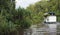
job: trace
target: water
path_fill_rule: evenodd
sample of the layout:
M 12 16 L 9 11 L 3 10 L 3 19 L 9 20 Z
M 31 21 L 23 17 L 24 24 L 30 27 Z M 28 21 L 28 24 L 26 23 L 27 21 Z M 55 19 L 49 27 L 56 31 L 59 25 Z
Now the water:
M 30 28 L 32 29 L 27 32 L 28 34 L 25 35 L 57 35 L 56 31 L 57 33 L 57 24 L 47 24 L 46 27 L 38 28 L 37 29 L 35 25 Z

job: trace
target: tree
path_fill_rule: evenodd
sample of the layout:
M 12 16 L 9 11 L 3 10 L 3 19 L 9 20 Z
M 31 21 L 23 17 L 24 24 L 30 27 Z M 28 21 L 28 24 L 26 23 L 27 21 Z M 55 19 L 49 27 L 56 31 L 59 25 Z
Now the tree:
M 11 0 L 0 0 L 0 20 L 1 18 L 0 22 L 1 20 L 0 25 L 0 34 L 3 35 L 12 35 L 12 33 L 16 33 L 16 27 L 17 25 L 12 22 L 11 19 L 13 15 L 13 13 L 15 10 L 13 6 L 14 1 L 12 4 Z
M 2 0 L 0 1 L 0 14 L 1 16 L 0 16 L 1 18 L 0 19 L 2 19 L 0 20 L 1 22 L 0 24 L 1 24 L 0 28 L 1 28 L 1 31 L 0 31 L 1 35 L 16 35 L 18 31 L 19 32 L 18 34 L 20 35 L 20 34 L 23 35 L 24 29 L 26 29 L 29 28 L 31 25 L 30 15 L 31 13 L 27 10 L 22 8 L 15 9 L 15 7 L 14 6 L 16 6 L 14 5 L 15 3 L 14 2 L 11 2 L 11 0 Z M 1 20 L 2 20 L 2 21 Z

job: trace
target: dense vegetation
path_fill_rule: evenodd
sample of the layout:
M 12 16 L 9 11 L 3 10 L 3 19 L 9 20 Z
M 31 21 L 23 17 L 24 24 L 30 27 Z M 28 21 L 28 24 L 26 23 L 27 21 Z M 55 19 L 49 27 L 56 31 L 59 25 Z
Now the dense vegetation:
M 15 9 L 14 4 L 15 6 L 14 2 L 12 2 L 9 0 L 1 0 L 0 3 L 0 35 L 21 35 L 19 34 L 23 35 L 23 33 L 24 29 L 25 29 L 29 28 L 31 24 L 30 17 L 30 12 L 27 10 L 23 8 L 20 8 L 20 7 L 17 9 Z
M 35 16 L 32 17 L 34 17 L 34 21 L 33 22 L 36 20 L 37 21 L 40 23 L 40 21 L 44 20 L 43 19 L 44 13 L 49 12 L 55 12 L 56 16 L 57 14 L 58 19 L 58 21 L 60 21 L 60 17 L 58 15 L 60 15 L 60 0 L 49 0 L 47 1 L 44 0 L 40 1 L 34 4 L 29 6 L 28 8 L 27 6 L 27 10 L 28 10 L 32 11 Z M 39 19 L 39 17 L 40 17 L 40 18 Z
M 8 0 L 0 0 L 0 35 L 20 35 L 18 34 L 23 35 L 24 29 L 28 29 L 32 24 L 40 24 L 44 21 L 43 20 L 44 15 L 42 15 L 46 12 L 55 12 L 57 14 L 55 15 L 60 15 L 60 11 L 59 13 L 60 9 L 60 0 L 56 0 L 44 1 L 45 0 L 41 1 L 40 1 L 34 4 L 35 5 L 30 5 L 30 6 L 26 8 L 28 9 L 20 8 L 20 7 L 17 9 L 15 9 L 15 2 L 12 2 Z M 60 21 L 60 17 L 58 17 L 58 21 Z

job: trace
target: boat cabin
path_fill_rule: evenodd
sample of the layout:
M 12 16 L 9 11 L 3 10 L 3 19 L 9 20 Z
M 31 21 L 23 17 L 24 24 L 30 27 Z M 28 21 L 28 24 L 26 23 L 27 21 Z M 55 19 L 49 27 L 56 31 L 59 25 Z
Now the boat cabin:
M 44 18 L 44 23 L 48 24 L 55 23 L 56 23 L 57 20 L 56 19 L 55 13 L 54 12 L 50 12 L 46 14 L 46 12 Z

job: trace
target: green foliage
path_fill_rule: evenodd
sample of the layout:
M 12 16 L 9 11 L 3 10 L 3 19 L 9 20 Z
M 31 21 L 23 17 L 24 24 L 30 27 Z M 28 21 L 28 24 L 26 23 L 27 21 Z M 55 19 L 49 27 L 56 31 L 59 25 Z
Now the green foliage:
M 59 13 L 60 9 L 60 0 L 52 0 L 46 1 L 42 0 L 38 2 L 33 5 L 29 5 L 31 6 L 27 7 L 27 10 L 31 10 L 33 14 L 33 17 L 32 18 L 36 16 L 36 18 L 38 18 L 38 19 L 35 20 L 35 17 L 33 20 L 33 24 L 35 21 L 35 24 L 37 20 L 40 24 L 41 22 L 40 21 L 44 22 L 43 21 L 44 13 L 47 12 L 55 12 L 57 14 L 55 15 L 60 15 L 60 11 Z M 58 21 L 60 21 L 59 16 L 56 17 L 58 17 Z M 40 16 L 37 15 L 39 14 Z M 41 17 L 39 18 L 37 17 Z M 42 14 L 41 15 L 41 13 L 42 13 Z M 40 19 L 40 20 L 39 21 L 39 19 Z
M 12 19 L 14 19 L 11 21 L 18 25 L 20 25 L 20 27 L 25 29 L 26 28 L 30 27 L 31 23 L 30 21 L 30 17 L 28 16 L 30 16 L 30 12 L 22 8 L 18 8 L 16 12 L 16 14 L 14 14 Z
M 31 25 L 30 14 L 31 14 L 28 10 L 21 8 L 15 9 L 14 5 L 15 7 L 15 3 L 13 2 L 10 1 L 12 0 L 1 0 L 0 3 L 0 35 L 12 35 L 13 32 L 13 35 L 14 35 L 18 34 L 16 33 L 22 30 L 19 29 L 26 29 L 30 27 Z
M 0 34 L 3 35 L 10 32 L 15 31 L 16 31 L 16 27 L 15 29 L 16 25 L 16 24 L 11 23 L 13 22 L 8 22 L 6 18 L 5 17 L 4 15 L 3 17 L 0 13 Z

